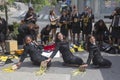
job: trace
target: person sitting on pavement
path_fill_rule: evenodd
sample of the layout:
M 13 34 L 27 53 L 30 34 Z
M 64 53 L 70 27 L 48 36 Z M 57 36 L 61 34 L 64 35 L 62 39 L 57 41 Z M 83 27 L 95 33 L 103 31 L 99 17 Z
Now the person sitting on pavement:
M 69 48 L 69 44 L 64 38 L 62 33 L 58 32 L 56 35 L 55 41 L 55 45 L 56 45 L 55 49 L 51 55 L 48 60 L 45 60 L 48 62 L 52 60 L 58 51 L 59 50 L 62 55 L 63 60 L 66 65 L 70 66 L 74 66 L 87 67 L 86 64 L 84 64 L 83 60 L 80 58 L 76 56 L 74 56 L 72 52 L 71 52 Z
M 96 36 L 97 42 L 98 40 L 101 45 L 104 41 L 104 37 L 106 34 L 104 33 L 110 34 L 108 29 L 105 23 L 101 18 L 99 21 L 95 23 L 94 28 L 95 26 L 94 31 L 94 35 Z
M 18 70 L 18 67 L 19 69 L 21 65 L 27 56 L 28 53 L 30 57 L 32 62 L 33 62 L 34 65 L 36 65 L 40 66 L 41 62 L 47 60 L 48 58 L 44 56 L 41 55 L 42 51 L 38 48 L 38 44 L 37 44 L 33 41 L 31 36 L 26 36 L 25 38 L 25 42 L 24 51 L 20 58 L 19 62 L 16 64 Z M 50 62 L 48 62 L 48 67 L 50 64 Z
M 46 25 L 46 27 L 41 30 L 41 38 L 40 36 L 41 40 L 41 44 L 47 44 L 49 41 L 50 36 L 49 33 L 51 32 L 51 28 L 50 25 Z
M 112 63 L 108 60 L 103 58 L 103 56 L 102 56 L 98 47 L 96 43 L 95 37 L 91 35 L 89 35 L 87 41 L 88 39 L 87 43 L 87 47 L 89 54 L 87 61 L 87 64 L 90 65 L 92 59 L 93 65 L 95 65 L 97 67 L 102 67 L 107 68 L 111 67 Z

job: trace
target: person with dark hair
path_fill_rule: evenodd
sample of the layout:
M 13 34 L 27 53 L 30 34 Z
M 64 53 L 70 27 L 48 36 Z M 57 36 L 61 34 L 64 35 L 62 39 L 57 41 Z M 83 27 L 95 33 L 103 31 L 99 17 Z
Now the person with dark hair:
M 5 20 L 5 19 L 0 17 L 0 46 L 2 47 L 2 51 L 5 52 L 5 42 L 7 31 L 7 24 Z
M 23 44 L 23 39 L 26 37 L 24 36 L 31 35 L 34 40 L 35 40 L 36 34 L 35 35 L 34 24 L 32 23 L 28 23 L 30 24 L 21 24 L 19 28 L 18 27 L 19 36 L 21 39 L 20 40 L 20 44 Z
M 85 9 L 85 11 L 81 14 L 82 20 L 82 35 L 84 41 L 90 33 L 91 35 L 92 29 L 92 24 L 94 21 L 94 14 L 92 13 L 92 9 L 86 6 Z
M 36 24 L 37 19 L 37 15 L 35 13 L 33 8 L 31 7 L 29 7 L 29 9 L 25 16 L 24 21 L 27 23 L 32 23 Z
M 69 35 L 72 42 L 72 7 L 70 6 L 68 6 L 68 8 L 66 12 L 67 12 L 68 22 L 67 26 L 68 28 L 68 37 Z
M 34 65 L 36 65 L 40 66 L 41 62 L 47 60 L 48 58 L 44 56 L 41 55 L 42 51 L 38 48 L 38 44 L 35 44 L 37 43 L 33 41 L 31 36 L 26 36 L 25 39 L 25 44 L 23 48 L 24 48 L 24 51 L 20 58 L 19 62 L 16 64 L 17 68 L 18 69 L 21 65 L 27 56 L 28 53 L 30 57 L 32 62 L 33 62 Z M 48 62 L 48 65 L 50 65 L 50 62 Z
M 50 35 L 48 34 L 51 32 L 51 28 L 50 25 L 46 25 L 46 27 L 41 30 L 41 43 L 43 44 L 47 44 L 47 42 L 49 42 Z
M 94 21 L 94 15 L 91 8 L 89 8 L 88 10 L 89 20 L 89 24 L 88 22 L 89 26 L 88 31 L 90 35 L 92 32 L 92 24 Z
M 63 11 L 61 17 L 60 18 L 61 28 L 60 26 L 60 31 L 66 38 L 67 40 L 68 36 L 68 23 L 69 19 L 67 15 L 66 11 Z
M 108 60 L 103 58 L 103 56 L 102 56 L 99 48 L 96 43 L 95 37 L 91 35 L 88 35 L 87 42 L 87 47 L 89 54 L 87 61 L 87 63 L 89 66 L 92 60 L 94 66 L 95 65 L 97 67 L 104 67 L 108 68 L 111 67 L 112 63 Z
M 77 9 L 74 9 L 73 13 L 72 14 L 72 27 L 73 39 L 73 43 L 75 43 L 75 34 L 77 34 L 77 42 L 79 42 L 81 29 L 80 20 L 81 17 Z
M 113 40 L 112 39 L 113 43 L 114 44 L 115 44 L 117 40 L 117 45 L 120 46 L 120 7 L 119 7 L 115 8 L 115 9 L 111 16 L 110 15 L 110 19 L 112 19 L 112 23 L 111 24 L 112 28 L 112 32 L 111 32 Z
M 83 41 L 86 41 L 87 36 L 90 34 L 89 29 L 89 17 L 88 13 L 85 13 L 82 17 L 82 35 Z
M 57 24 L 59 17 L 58 18 L 54 10 L 50 10 L 49 16 L 50 24 L 52 31 L 52 38 L 54 38 L 56 33 L 57 25 Z
M 108 30 L 106 25 L 104 21 L 101 19 L 95 23 L 94 28 L 94 34 L 98 42 L 99 41 L 101 44 L 104 40 L 104 36 L 106 32 L 107 33 L 109 34 L 109 30 Z
M 64 38 L 63 34 L 59 32 L 56 34 L 55 45 L 56 45 L 55 49 L 47 61 L 48 61 L 48 62 L 52 60 L 53 57 L 54 59 L 54 57 L 58 51 L 59 50 L 62 55 L 63 60 L 65 64 L 71 65 L 75 65 L 79 66 L 86 67 L 86 65 L 84 65 L 84 63 L 82 59 L 78 57 L 73 55 L 74 54 L 70 51 L 69 46 L 69 44 Z

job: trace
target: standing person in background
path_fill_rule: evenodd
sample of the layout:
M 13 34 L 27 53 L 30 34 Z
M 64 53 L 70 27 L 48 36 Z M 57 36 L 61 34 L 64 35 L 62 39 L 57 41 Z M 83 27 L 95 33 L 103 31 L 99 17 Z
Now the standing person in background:
M 92 9 L 90 7 L 88 10 L 89 19 L 89 23 L 87 24 L 89 24 L 88 31 L 89 33 L 87 34 L 91 34 L 92 32 L 92 26 L 93 28 L 92 24 L 94 21 L 94 14 L 92 13 Z
M 35 13 L 33 8 L 31 7 L 29 7 L 29 9 L 25 16 L 24 21 L 27 23 L 31 23 L 36 24 L 37 19 L 37 15 Z
M 69 18 L 68 20 L 67 14 L 65 10 L 64 11 L 63 9 L 62 14 L 60 18 L 60 23 L 62 24 L 60 28 L 60 32 L 66 37 L 67 40 L 68 38 L 68 22 Z
M 74 7 L 74 10 L 72 14 L 72 27 L 73 39 L 73 43 L 75 43 L 75 36 L 77 33 L 77 42 L 79 42 L 81 29 L 80 22 L 80 15 L 76 7 L 76 9 L 75 9 Z
M 71 5 L 69 5 L 67 11 L 68 22 L 67 27 L 68 25 L 68 35 L 70 36 L 71 42 L 72 40 L 72 21 L 71 23 L 72 19 L 72 9 Z
M 120 46 L 120 7 L 117 7 L 114 11 L 110 17 L 112 20 L 111 27 L 112 25 L 112 33 L 111 31 L 112 37 L 112 41 L 114 45 L 116 42 L 117 39 L 117 46 Z
M 7 23 L 4 18 L 1 18 L 0 16 L 0 45 L 2 48 L 2 52 L 5 52 L 5 42 L 7 31 Z
M 52 31 L 52 37 L 54 41 L 55 33 L 56 35 L 57 24 L 59 17 L 57 17 L 55 11 L 54 10 L 50 10 L 49 16 L 50 24 Z
M 88 14 L 89 7 L 85 6 L 84 9 L 84 10 L 81 14 L 82 23 L 81 21 L 82 27 L 82 38 L 83 42 L 85 39 L 85 35 L 83 34 L 85 34 L 84 27 L 85 24 L 83 23 L 84 21 L 83 21 L 85 16 L 87 16 L 87 18 L 88 18 L 87 14 Z M 85 23 L 89 23 L 87 22 L 85 20 Z M 88 21 L 88 19 L 86 20 Z
M 89 17 L 88 13 L 85 13 L 82 17 L 82 33 L 83 41 L 86 41 L 86 39 L 89 33 L 90 33 L 89 30 Z

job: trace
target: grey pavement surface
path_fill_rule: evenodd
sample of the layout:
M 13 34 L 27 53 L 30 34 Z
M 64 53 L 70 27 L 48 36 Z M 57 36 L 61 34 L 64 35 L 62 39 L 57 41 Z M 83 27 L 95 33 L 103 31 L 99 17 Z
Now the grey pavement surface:
M 27 60 L 26 58 L 20 69 L 14 72 L 8 73 L 2 71 L 2 68 L 5 68 L 12 65 L 17 62 L 19 61 L 17 60 L 13 60 L 13 63 L 10 63 L 0 67 L 0 80 L 119 80 L 120 78 L 120 68 L 119 70 L 120 66 L 119 62 L 120 60 L 120 55 L 116 54 L 112 55 L 114 54 L 103 53 L 101 54 L 105 57 L 103 58 L 109 59 L 112 63 L 112 67 L 110 68 L 93 68 L 92 65 L 87 68 L 85 73 L 81 73 L 78 75 L 74 76 L 72 75 L 75 70 L 79 68 L 75 67 L 71 67 L 65 66 L 64 67 L 62 57 L 56 58 L 53 59 L 52 62 L 51 66 L 50 66 L 45 74 L 45 75 L 40 76 L 36 76 L 35 73 L 35 72 L 39 70 L 39 66 L 34 66 L 30 61 L 28 56 Z M 86 52 L 80 52 L 78 53 L 74 53 L 74 55 L 81 57 L 84 61 L 85 63 L 88 56 L 88 53 Z

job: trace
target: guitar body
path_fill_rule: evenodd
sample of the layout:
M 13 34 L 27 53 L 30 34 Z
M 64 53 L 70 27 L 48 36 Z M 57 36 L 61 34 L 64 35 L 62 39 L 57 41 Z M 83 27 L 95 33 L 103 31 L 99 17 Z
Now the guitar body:
M 57 23 L 57 21 L 53 21 L 49 23 L 51 23 L 51 25 L 56 25 Z

